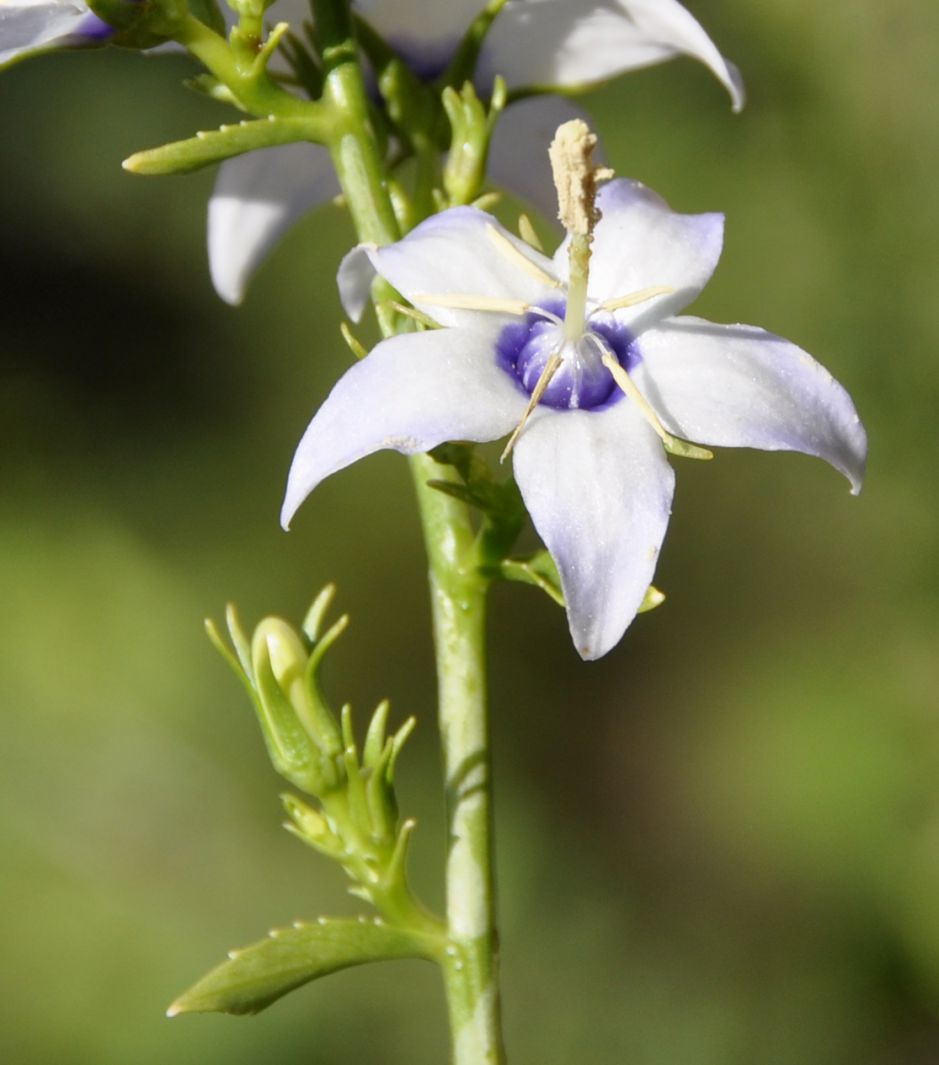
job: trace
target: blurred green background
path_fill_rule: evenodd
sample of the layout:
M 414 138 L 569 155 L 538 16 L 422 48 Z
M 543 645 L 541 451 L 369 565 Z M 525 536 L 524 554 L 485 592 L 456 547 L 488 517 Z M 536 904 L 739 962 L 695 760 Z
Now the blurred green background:
M 729 221 L 723 263 L 693 311 L 717 321 L 751 321 L 798 341 L 851 390 L 871 436 L 869 479 L 858 500 L 831 469 L 801 456 L 724 451 L 712 464 L 681 463 L 674 518 L 657 576 L 668 604 L 638 620 L 612 655 L 586 666 L 572 652 L 562 613 L 530 588 L 498 587 L 493 598 L 491 645 L 507 1033 L 511 1059 L 549 1065 L 901 1065 L 939 1062 L 939 753 L 936 418 L 939 395 L 939 8 L 933 1 L 697 0 L 690 6 L 747 78 L 750 105 L 735 118 L 717 82 L 690 60 L 640 72 L 586 97 L 618 172 L 645 180 L 681 211 L 726 210 Z M 213 175 L 144 180 L 120 171 L 122 157 L 219 121 L 222 112 L 179 87 L 186 59 L 107 53 L 40 57 L 0 76 L 3 153 L 2 419 L 0 848 L 1 1058 L 7 1063 L 434 1063 L 447 1059 L 442 996 L 433 968 L 409 962 L 342 973 L 293 995 L 256 1019 L 162 1018 L 168 1001 L 232 948 L 296 918 L 357 911 L 338 872 L 280 830 L 279 781 L 268 766 L 247 700 L 201 633 L 202 618 L 236 599 L 247 623 L 273 611 L 297 619 L 321 584 L 334 579 L 354 623 L 326 669 L 331 692 L 366 713 L 384 695 L 421 722 L 401 770 L 403 808 L 419 818 L 414 874 L 426 895 L 439 902 L 442 825 L 423 558 L 404 459 L 381 454 L 323 485 L 285 536 L 275 521 L 292 446 L 348 357 L 338 337 L 334 270 L 352 235 L 337 208 L 321 210 L 291 232 L 236 312 L 213 297 L 204 258 L 204 209 Z

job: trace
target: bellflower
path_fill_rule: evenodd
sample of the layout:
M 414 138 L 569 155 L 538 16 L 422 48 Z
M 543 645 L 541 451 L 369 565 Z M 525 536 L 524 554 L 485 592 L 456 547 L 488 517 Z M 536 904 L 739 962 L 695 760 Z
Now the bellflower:
M 112 35 L 113 29 L 94 14 L 82 0 L 0 0 L 0 67 L 32 54 L 52 48 L 69 47 L 98 43 Z
M 709 458 L 709 453 L 692 444 L 798 451 L 822 458 L 847 477 L 854 493 L 859 492 L 866 456 L 866 436 L 850 397 L 825 369 L 795 345 L 754 326 L 713 324 L 696 317 L 675 315 L 698 294 L 716 267 L 722 247 L 722 214 L 679 215 L 643 184 L 620 179 L 601 187 L 589 269 L 576 285 L 569 262 L 570 234 L 552 260 L 505 230 L 492 216 L 472 208 L 454 208 L 429 219 L 392 247 L 362 246 L 374 269 L 442 328 L 391 337 L 345 373 L 312 420 L 294 455 L 281 517 L 285 527 L 307 495 L 327 476 L 381 448 L 417 454 L 448 440 L 492 441 L 514 430 L 514 475 L 535 526 L 558 566 L 574 645 L 587 660 L 602 656 L 617 643 L 636 613 L 649 587 L 669 517 L 675 479 L 666 452 Z
M 497 17 L 485 41 L 476 76 L 480 90 L 488 93 L 495 73 L 504 77 L 510 90 L 582 88 L 614 76 L 683 54 L 705 63 L 728 90 L 735 110 L 743 107 L 743 86 L 736 68 L 724 59 L 698 22 L 677 0 L 510 0 Z M 218 294 L 229 303 L 240 304 L 251 275 L 288 228 L 305 213 L 340 192 L 327 149 L 305 144 L 268 148 L 222 163 L 209 205 L 208 241 L 211 276 Z M 488 159 L 491 181 L 550 213 L 554 192 L 544 170 L 528 162 L 542 157 L 557 126 L 582 113 L 566 100 L 555 96 L 529 96 L 512 104 L 497 125 Z M 483 6 L 483 0 L 360 0 L 356 7 L 422 77 L 434 77 L 445 68 L 467 27 Z M 291 5 L 298 0 L 280 0 L 272 13 L 296 26 L 308 15 L 306 4 L 292 17 Z

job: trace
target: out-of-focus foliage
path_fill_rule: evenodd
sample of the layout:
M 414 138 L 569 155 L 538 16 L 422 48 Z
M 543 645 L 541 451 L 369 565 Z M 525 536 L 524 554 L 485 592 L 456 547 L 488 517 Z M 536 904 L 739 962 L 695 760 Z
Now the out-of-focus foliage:
M 736 118 L 707 73 L 688 61 L 650 69 L 587 98 L 619 172 L 645 180 L 681 211 L 724 209 L 730 218 L 723 262 L 695 311 L 720 322 L 739 318 L 775 329 L 815 354 L 852 391 L 872 438 L 868 485 L 855 501 L 832 470 L 797 456 L 723 452 L 713 464 L 682 464 L 674 518 L 657 577 L 669 602 L 638 620 L 616 652 L 593 666 L 575 658 L 560 610 L 520 584 L 496 589 L 492 644 L 508 1038 L 514 1059 L 560 1065 L 585 1056 L 598 1065 L 916 1063 L 939 1059 L 939 603 L 937 593 L 939 340 L 938 173 L 939 9 L 929 0 L 750 3 L 745 0 L 698 0 L 694 11 L 747 76 L 750 105 Z M 420 728 L 399 772 L 403 804 L 418 811 L 416 878 L 435 897 L 442 836 L 423 566 L 404 459 L 380 455 L 324 485 L 285 536 L 275 522 L 290 453 L 312 410 L 346 363 L 332 273 L 352 237 L 339 212 L 328 208 L 295 229 L 236 312 L 214 299 L 203 257 L 204 204 L 212 177 L 133 179 L 118 164 L 136 148 L 185 135 L 218 115 L 211 103 L 179 90 L 185 59 L 104 53 L 42 57 L 0 78 L 3 148 L 2 426 L 0 839 L 4 976 L 0 1057 L 16 1063 L 378 1062 L 437 1063 L 446 1056 L 442 997 L 431 968 L 407 962 L 335 975 L 251 1020 L 161 1017 L 172 997 L 231 948 L 297 918 L 356 912 L 338 873 L 279 829 L 278 789 L 246 699 L 202 636 L 201 619 L 235 597 L 247 622 L 275 610 L 299 620 L 314 590 L 334 578 L 354 621 L 326 676 L 364 712 L 387 693 L 399 721 L 415 712 Z

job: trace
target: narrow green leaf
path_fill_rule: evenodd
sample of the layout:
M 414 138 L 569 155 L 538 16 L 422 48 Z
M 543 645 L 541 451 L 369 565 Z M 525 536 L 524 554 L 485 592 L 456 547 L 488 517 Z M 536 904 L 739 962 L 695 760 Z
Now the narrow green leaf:
M 192 171 L 256 149 L 311 139 L 311 125 L 304 120 L 272 117 L 264 119 L 244 121 L 212 131 L 201 131 L 191 138 L 135 153 L 123 162 L 123 168 L 135 174 L 158 175 Z
M 531 584 L 540 588 L 559 605 L 564 606 L 565 602 L 556 565 L 548 552 L 543 550 L 524 560 L 504 560 L 501 565 L 501 575 L 506 579 Z
M 298 923 L 290 928 L 274 931 L 263 941 L 230 953 L 229 958 L 207 974 L 173 1003 L 167 1012 L 170 1017 L 189 1012 L 221 1012 L 239 1015 L 258 1013 L 293 989 L 338 970 L 369 962 L 408 958 L 433 959 L 440 945 L 429 936 L 385 924 L 378 919 L 320 919 L 316 922 Z

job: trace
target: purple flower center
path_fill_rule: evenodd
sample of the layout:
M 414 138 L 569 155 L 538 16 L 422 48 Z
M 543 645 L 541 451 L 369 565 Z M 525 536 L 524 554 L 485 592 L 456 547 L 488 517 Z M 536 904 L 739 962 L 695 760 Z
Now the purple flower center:
M 609 352 L 628 373 L 642 360 L 635 339 L 609 312 L 598 311 L 588 318 L 584 334 L 574 342 L 565 339 L 563 324 L 565 301 L 558 299 L 530 312 L 522 319 L 505 326 L 496 342 L 496 361 L 529 396 L 533 393 L 548 361 L 556 352 L 563 359 L 539 402 L 555 409 L 599 410 L 616 402 L 622 395 L 609 371 L 601 362 L 603 354 Z

